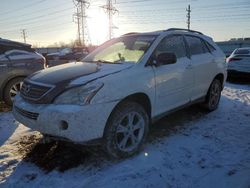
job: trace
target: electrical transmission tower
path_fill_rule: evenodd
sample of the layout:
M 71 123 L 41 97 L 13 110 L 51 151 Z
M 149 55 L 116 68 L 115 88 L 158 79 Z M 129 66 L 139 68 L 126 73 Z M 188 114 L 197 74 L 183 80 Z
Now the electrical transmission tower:
M 113 28 L 115 28 L 113 24 L 113 15 L 117 13 L 118 13 L 118 11 L 113 5 L 113 0 L 107 0 L 107 1 L 106 5 L 100 7 L 104 9 L 108 16 L 109 23 L 109 27 L 108 29 L 109 33 L 108 37 L 109 35 L 109 39 L 111 39 L 113 36 Z
M 87 23 L 86 17 L 87 19 L 86 10 L 88 8 L 89 8 L 90 3 L 88 1 L 84 0 L 73 0 L 73 2 L 75 5 L 77 9 L 77 11 L 74 15 L 73 13 L 73 19 L 75 22 L 75 19 L 78 26 L 78 31 L 77 29 L 78 37 L 78 41 L 79 45 L 84 46 L 86 45 Z
M 191 19 L 190 21 L 191 17 L 191 8 L 189 4 L 187 10 L 186 8 L 187 14 L 187 25 L 189 31 L 190 29 Z
M 21 29 L 21 35 L 24 41 L 25 44 L 26 42 L 27 34 L 26 33 L 26 29 Z

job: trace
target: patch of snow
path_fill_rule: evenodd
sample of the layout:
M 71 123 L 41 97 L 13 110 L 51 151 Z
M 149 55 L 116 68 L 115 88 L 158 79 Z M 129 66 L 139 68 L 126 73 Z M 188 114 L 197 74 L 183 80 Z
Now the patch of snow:
M 186 109 L 164 118 L 155 124 L 153 129 L 149 136 L 149 140 L 145 147 L 141 153 L 131 158 L 113 162 L 107 160 L 102 161 L 99 167 L 89 163 L 83 164 L 75 168 L 68 170 L 63 173 L 54 170 L 47 174 L 31 163 L 25 162 L 15 151 L 15 143 L 21 136 L 33 133 L 21 125 L 17 125 L 14 121 L 11 113 L 0 113 L 0 187 L 33 187 L 37 188 L 42 187 L 100 187 L 104 188 L 117 187 L 121 188 L 130 187 L 136 188 L 143 187 L 208 187 L 225 187 L 229 188 L 242 187 L 250 187 L 250 90 L 250 86 L 246 85 L 229 84 L 227 83 L 224 89 L 219 107 L 216 111 L 209 113 L 201 112 L 199 108 L 195 106 Z

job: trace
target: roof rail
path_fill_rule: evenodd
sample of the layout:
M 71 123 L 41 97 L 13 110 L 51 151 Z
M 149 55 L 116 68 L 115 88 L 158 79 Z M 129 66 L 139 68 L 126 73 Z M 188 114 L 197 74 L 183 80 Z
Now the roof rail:
M 197 33 L 202 35 L 204 34 L 198 31 L 186 29 L 178 28 L 170 28 L 164 31 L 183 31 Z
M 138 34 L 138 32 L 130 32 L 122 35 L 123 36 L 129 35 Z

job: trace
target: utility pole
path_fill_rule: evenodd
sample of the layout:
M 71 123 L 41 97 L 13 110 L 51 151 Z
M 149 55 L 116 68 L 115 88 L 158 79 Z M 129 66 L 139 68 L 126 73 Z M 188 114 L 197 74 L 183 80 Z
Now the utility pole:
M 76 13 L 72 16 L 77 19 L 78 29 L 78 39 L 80 42 L 82 37 L 82 42 L 79 43 L 83 46 L 87 45 L 86 44 L 86 33 L 88 33 L 84 30 L 87 30 L 87 23 L 86 19 L 87 17 L 86 13 L 86 9 L 89 8 L 90 3 L 86 0 L 73 0 L 74 3 L 77 9 L 77 13 Z
M 80 20 L 80 16 L 79 11 L 77 6 L 77 13 L 73 14 L 73 22 L 77 23 L 77 36 L 78 40 L 77 41 L 77 45 L 80 45 L 81 47 L 81 42 L 82 44 L 81 39 L 81 29 L 80 24 L 81 26 Z
M 190 29 L 191 20 L 190 22 L 191 16 L 191 8 L 189 4 L 187 10 L 186 8 L 187 14 L 187 25 L 189 31 Z
M 21 35 L 24 41 L 25 44 L 26 42 L 26 36 L 27 38 L 26 33 L 26 29 L 21 29 Z
M 107 0 L 107 1 L 106 5 L 100 7 L 104 9 L 108 16 L 109 24 L 108 28 L 109 32 L 109 39 L 111 39 L 113 35 L 113 27 L 114 29 L 113 22 L 113 15 L 117 13 L 118 13 L 118 11 L 113 5 L 113 4 L 112 0 Z

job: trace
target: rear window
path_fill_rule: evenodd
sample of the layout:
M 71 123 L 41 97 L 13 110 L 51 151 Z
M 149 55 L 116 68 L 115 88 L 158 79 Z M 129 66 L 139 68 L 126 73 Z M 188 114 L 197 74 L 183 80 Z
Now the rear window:
M 10 46 L 12 45 L 8 46 L 4 45 L 0 45 L 0 54 L 3 54 L 7 52 L 7 51 L 14 50 L 21 50 L 30 52 L 34 52 L 35 50 L 29 47 L 24 47 Z
M 247 55 L 250 54 L 250 50 L 246 49 L 237 49 L 235 52 L 235 54 L 243 55 Z

